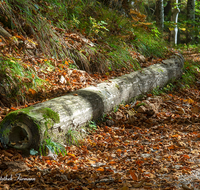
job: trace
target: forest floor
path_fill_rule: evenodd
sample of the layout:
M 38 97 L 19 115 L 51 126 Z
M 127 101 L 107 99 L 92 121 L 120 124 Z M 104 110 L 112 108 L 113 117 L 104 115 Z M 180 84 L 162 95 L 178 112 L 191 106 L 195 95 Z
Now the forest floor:
M 200 190 L 200 135 L 199 131 L 200 121 L 199 117 L 200 109 L 200 73 L 196 77 L 196 83 L 189 88 L 179 89 L 157 96 L 161 100 L 157 113 L 151 116 L 140 113 L 135 114 L 133 119 L 128 118 L 128 112 L 133 111 L 134 106 L 142 102 L 139 101 L 125 105 L 121 105 L 111 113 L 107 115 L 101 123 L 98 123 L 97 130 L 92 132 L 82 141 L 78 145 L 66 146 L 67 155 L 61 155 L 35 156 L 23 157 L 20 151 L 9 149 L 0 148 L 0 188 L 5 189 L 74 189 L 79 190 L 97 189 L 101 190 L 106 189 L 112 190 L 117 189 L 121 190 L 146 189 L 169 189 Z M 188 51 L 184 53 L 186 61 L 192 61 L 199 62 L 200 54 Z M 129 72 L 121 70 L 118 74 L 112 72 L 104 76 L 96 76 L 100 82 Z M 24 107 L 22 106 L 16 107 L 0 107 L 2 120 L 9 111 Z M 27 106 L 34 104 L 39 101 L 33 97 Z M 149 101 L 155 96 L 149 93 L 146 97 Z M 78 77 L 77 71 L 72 71 L 77 73 L 73 76 Z M 86 74 L 91 81 L 91 76 Z M 59 90 L 55 90 L 58 96 Z

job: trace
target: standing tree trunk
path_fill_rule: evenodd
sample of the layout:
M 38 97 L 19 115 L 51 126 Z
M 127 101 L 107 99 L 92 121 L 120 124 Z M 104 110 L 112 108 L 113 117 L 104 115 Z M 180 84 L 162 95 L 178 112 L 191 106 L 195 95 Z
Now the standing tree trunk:
M 177 45 L 178 28 L 177 24 L 178 22 L 178 15 L 180 11 L 180 9 L 178 7 L 178 0 L 174 0 L 170 1 L 172 2 L 172 9 L 171 13 L 172 11 L 171 21 L 174 22 L 174 30 L 171 30 L 170 38 L 170 42 L 171 46 L 176 45 Z
M 156 3 L 156 10 L 155 14 L 156 18 L 156 23 L 161 32 L 163 31 L 164 27 L 164 13 L 163 0 L 157 0 Z
M 194 42 L 194 31 L 193 26 L 194 28 L 195 14 L 195 0 L 188 0 L 187 3 L 187 22 L 188 20 L 187 28 L 187 32 L 186 37 L 187 43 Z

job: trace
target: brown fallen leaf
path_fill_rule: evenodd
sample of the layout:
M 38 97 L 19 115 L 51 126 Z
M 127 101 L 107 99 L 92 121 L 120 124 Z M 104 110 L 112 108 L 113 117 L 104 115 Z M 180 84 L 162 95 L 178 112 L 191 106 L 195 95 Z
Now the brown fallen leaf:
M 107 126 L 105 126 L 104 129 L 105 132 L 108 132 L 112 130 Z
M 66 164 L 66 165 L 71 166 L 72 166 L 74 165 L 74 161 L 68 161 Z
M 140 181 L 139 183 L 133 184 L 131 185 L 135 188 L 138 188 L 142 186 L 144 182 L 144 180 Z
M 11 187 L 7 184 L 2 184 L 4 185 L 0 185 L 0 188 L 5 190 L 9 190 L 10 188 Z
M 191 108 L 192 113 L 197 113 L 197 115 L 200 111 L 200 107 L 196 105 Z
M 185 112 L 185 111 L 182 107 L 176 106 L 175 109 L 176 109 L 176 113 L 181 115 L 186 113 Z
M 125 185 L 119 190 L 129 190 L 129 187 Z
M 189 99 L 185 99 L 182 101 L 189 104 L 193 104 L 194 103 L 194 99 L 193 101 L 190 97 Z
M 13 157 L 13 154 L 10 153 L 5 150 L 1 151 L 3 152 L 5 156 L 12 157 Z
M 188 187 L 186 184 L 182 184 L 182 188 L 185 190 L 192 190 L 193 188 Z
M 138 180 L 138 178 L 134 171 L 133 170 L 129 170 L 129 172 L 133 180 L 136 181 Z
M 137 110 L 138 113 L 145 113 L 147 110 L 148 109 L 143 106 L 140 106 Z
M 144 183 L 145 186 L 153 186 L 153 184 L 151 183 Z
M 96 170 L 97 171 L 103 172 L 104 170 L 105 169 L 101 167 Z
M 86 187 L 82 187 L 83 190 L 90 190 Z
M 110 163 L 109 161 L 109 165 L 113 165 L 117 163 L 115 161 L 111 161 Z

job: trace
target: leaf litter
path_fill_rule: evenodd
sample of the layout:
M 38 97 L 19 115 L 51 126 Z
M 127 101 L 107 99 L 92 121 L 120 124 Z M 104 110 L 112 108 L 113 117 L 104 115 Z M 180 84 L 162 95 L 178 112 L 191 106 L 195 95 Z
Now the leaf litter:
M 124 105 L 119 105 L 118 110 L 107 115 L 102 122 L 98 123 L 98 130 L 89 135 L 81 142 L 79 146 L 72 145 L 66 147 L 67 155 L 64 156 L 60 155 L 56 158 L 45 156 L 36 156 L 22 157 L 19 151 L 10 149 L 6 150 L 0 149 L 0 164 L 1 188 L 14 189 L 87 189 L 118 189 L 122 190 L 141 189 L 186 189 L 197 190 L 200 186 L 200 135 L 199 131 L 200 115 L 199 109 L 193 107 L 200 107 L 199 100 L 199 92 L 197 88 L 183 89 L 175 92 L 159 96 L 148 95 L 149 97 L 143 100 Z M 138 111 L 142 105 L 145 109 Z M 180 112 L 181 108 L 185 111 Z
M 19 150 L 8 149 L 0 148 L 0 187 L 4 189 L 81 189 L 85 190 L 90 189 L 107 189 L 111 190 L 118 189 L 122 190 L 145 189 L 187 189 L 196 190 L 200 189 L 200 139 L 199 126 L 200 122 L 199 117 L 200 112 L 199 95 L 200 84 L 197 82 L 195 87 L 188 89 L 184 89 L 160 96 L 155 97 L 149 93 L 146 99 L 125 105 L 121 104 L 116 110 L 106 116 L 102 122 L 98 123 L 98 130 L 93 132 L 80 142 L 80 146 L 65 146 L 67 155 L 49 156 L 35 156 L 23 157 Z M 33 58 L 29 56 L 27 63 L 37 71 L 38 76 L 48 81 L 51 85 L 48 91 L 40 91 L 40 95 L 33 89 L 29 89 L 27 96 L 27 104 L 18 106 L 14 105 L 10 107 L 0 107 L 0 121 L 11 111 L 53 98 L 89 85 L 93 85 L 130 72 L 125 69 L 110 72 L 106 74 L 89 74 L 86 72 L 75 69 L 69 68 L 70 59 L 65 62 L 51 59 L 54 63 L 55 67 L 48 67 L 43 64 L 47 61 L 44 57 L 40 58 Z M 3 51 L 8 51 L 5 44 Z M 72 35 L 68 34 L 66 40 Z M 153 60 L 151 64 L 157 63 Z M 149 64 L 143 63 L 145 67 Z

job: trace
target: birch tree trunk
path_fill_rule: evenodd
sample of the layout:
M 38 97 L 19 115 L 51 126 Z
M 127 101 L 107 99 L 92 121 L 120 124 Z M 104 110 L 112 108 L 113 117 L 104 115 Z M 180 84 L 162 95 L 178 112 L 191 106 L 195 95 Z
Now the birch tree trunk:
M 155 12 L 156 18 L 156 23 L 158 27 L 162 32 L 164 28 L 164 13 L 163 0 L 157 0 L 156 3 L 156 14 Z
M 186 35 L 187 43 L 194 42 L 194 31 L 193 26 L 194 28 L 194 23 L 193 23 L 195 20 L 195 0 L 188 0 L 187 3 L 187 20 L 189 23 L 187 25 L 187 33 Z
M 172 2 L 172 9 L 171 13 L 172 11 L 171 21 L 174 22 L 174 30 L 171 30 L 170 38 L 170 42 L 171 46 L 176 45 L 177 45 L 178 28 L 177 24 L 178 22 L 178 15 L 180 11 L 180 9 L 178 7 L 178 0 L 174 0 L 170 1 Z

